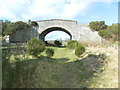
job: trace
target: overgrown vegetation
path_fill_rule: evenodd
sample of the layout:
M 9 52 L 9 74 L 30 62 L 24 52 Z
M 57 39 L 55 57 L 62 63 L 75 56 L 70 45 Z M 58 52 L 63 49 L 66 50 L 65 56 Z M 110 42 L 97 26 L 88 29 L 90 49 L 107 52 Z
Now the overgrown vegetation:
M 44 51 L 45 47 L 45 45 L 43 41 L 41 40 L 39 40 L 35 38 L 31 38 L 27 45 L 27 52 L 30 56 L 31 55 L 35 57 L 37 57 L 41 54 L 40 53 Z
M 17 62 L 6 64 L 5 64 L 3 59 L 4 66 L 3 64 L 3 74 L 2 72 L 3 78 L 3 88 L 117 88 L 118 83 L 117 82 L 118 79 L 115 77 L 118 77 L 117 72 L 117 56 L 116 58 L 117 52 L 114 52 L 114 49 L 106 48 L 91 47 L 87 48 L 87 52 L 90 52 L 85 54 L 84 58 L 78 59 L 80 58 L 75 55 L 74 54 L 73 49 L 64 48 L 54 47 L 46 47 L 49 48 L 53 48 L 55 51 L 53 58 L 46 58 L 46 55 L 44 51 L 42 55 L 42 57 L 37 59 L 33 58 L 34 59 L 27 58 L 29 59 L 25 61 L 21 61 L 21 58 L 16 58 Z M 4 58 L 9 60 L 8 61 L 10 60 L 8 55 L 10 54 L 9 50 L 8 53 L 4 54 L 6 58 Z M 112 52 L 112 56 L 111 54 Z
M 20 21 L 14 22 L 14 23 L 7 20 L 3 21 L 4 20 L 1 20 L 3 28 L 2 26 L 3 29 L 2 32 L 3 37 L 5 35 L 9 35 L 16 31 L 17 30 L 18 30 L 24 29 L 29 27 L 31 26 L 26 23 L 27 22 Z
M 78 47 L 78 42 L 75 40 L 70 40 L 69 42 L 68 40 L 67 47 L 70 49 L 76 49 L 77 45 Z
M 109 48 L 105 48 L 101 47 L 100 48 L 96 47 L 86 47 L 83 45 L 74 40 L 68 42 L 67 46 L 68 48 L 64 47 L 58 48 L 60 47 L 47 47 L 46 45 L 46 51 L 44 42 L 35 38 L 31 38 L 29 42 L 27 44 L 27 53 L 29 54 L 27 58 L 23 62 L 22 57 L 23 59 L 23 54 L 17 55 L 13 55 L 13 50 L 11 50 L 8 45 L 7 48 L 3 48 L 2 51 L 2 71 L 3 88 L 112 88 L 117 88 L 118 82 L 118 74 L 118 66 L 117 68 L 118 62 L 117 63 L 118 56 L 117 58 L 118 53 L 117 50 Z M 101 21 L 102 22 L 91 23 L 91 26 L 94 27 L 95 31 L 98 31 L 99 35 L 108 40 L 118 41 L 118 32 L 119 32 L 118 28 L 118 24 L 114 24 L 110 26 L 106 27 L 105 22 Z M 21 22 L 17 22 L 15 28 L 14 25 L 16 23 L 12 23 L 8 21 L 6 21 L 3 27 L 3 35 L 7 35 L 11 34 L 15 30 L 23 29 L 28 27 L 25 23 Z M 11 61 L 12 56 L 14 56 L 15 63 Z M 56 45 L 60 45 L 60 41 L 59 43 L 57 40 Z M 32 23 L 33 27 L 35 25 L 36 27 L 36 23 Z M 80 58 L 83 54 L 84 52 L 84 57 Z M 14 50 L 17 47 L 13 47 Z M 31 55 L 35 56 L 31 58 Z M 28 54 L 24 54 L 25 56 Z M 95 23 L 95 28 L 94 26 Z
M 54 55 L 54 50 L 51 48 L 47 48 L 45 52 L 46 52 L 47 57 L 50 58 Z
M 57 46 L 61 46 L 62 44 L 60 41 L 56 40 L 55 39 L 54 44 Z
M 107 29 L 100 30 L 98 33 L 98 34 L 107 40 L 112 41 L 118 41 L 118 34 L 120 30 L 119 31 L 118 24 L 112 24 L 110 27 L 109 25 Z
M 119 24 L 115 24 L 109 25 L 111 26 L 106 25 L 104 21 L 93 21 L 89 23 L 90 28 L 94 31 L 98 31 L 98 34 L 105 39 L 109 41 L 114 42 L 118 41 L 118 34 L 120 31 L 119 27 L 118 29 Z
M 81 56 L 85 51 L 85 47 L 81 44 L 79 43 L 76 49 L 75 50 L 75 55 L 77 55 L 78 57 L 82 57 Z
M 2 87 L 5 88 L 21 88 L 32 87 L 34 80 L 35 82 L 34 77 L 34 73 L 36 69 L 37 65 L 37 62 L 32 62 L 31 64 L 31 61 L 27 61 L 21 62 L 21 58 L 15 58 L 16 62 L 12 63 L 14 62 L 11 63 L 10 58 L 12 54 L 11 55 L 12 50 L 9 48 L 4 48 L 6 49 L 2 49 Z
M 75 40 L 72 40 L 68 42 L 67 45 L 68 48 L 71 49 L 75 50 L 75 55 L 79 57 L 81 57 L 81 56 L 85 51 L 85 46 L 84 45 L 80 43 Z
M 108 27 L 105 23 L 105 21 L 93 21 L 89 23 L 90 28 L 95 31 L 97 31 L 105 29 Z

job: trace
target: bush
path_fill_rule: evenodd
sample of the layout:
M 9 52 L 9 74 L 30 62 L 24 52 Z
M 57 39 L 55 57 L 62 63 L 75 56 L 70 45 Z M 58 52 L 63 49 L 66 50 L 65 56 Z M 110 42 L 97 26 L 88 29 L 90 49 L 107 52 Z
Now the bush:
M 45 45 L 48 45 L 48 43 L 49 42 L 45 41 Z
M 54 54 L 54 50 L 50 48 L 48 48 L 47 50 L 46 48 L 46 53 L 47 57 L 51 58 Z
M 56 40 L 55 39 L 54 44 L 57 46 L 61 46 L 62 44 L 60 41 Z
M 104 29 L 106 29 L 108 27 L 105 23 L 105 21 L 93 21 L 89 23 L 89 26 L 92 30 L 97 31 Z
M 112 38 L 112 33 L 111 32 L 104 29 L 102 30 L 101 30 L 97 33 L 102 37 L 108 39 Z
M 78 47 L 78 42 L 76 40 L 72 40 L 67 43 L 67 47 L 70 49 L 76 49 L 77 45 Z
M 79 57 L 85 52 L 85 48 L 82 44 L 78 44 L 77 48 L 75 50 L 75 55 Z
M 33 85 L 33 83 L 30 83 L 28 82 L 32 81 L 30 82 L 33 82 L 34 78 L 33 75 L 34 77 L 34 73 L 35 71 L 37 66 L 37 62 L 34 62 L 34 65 L 32 62 L 32 66 L 30 61 L 28 61 L 20 62 L 18 61 L 22 59 L 18 57 L 16 59 L 17 62 L 11 63 L 10 60 L 11 56 L 13 52 L 12 53 L 13 48 L 11 47 L 4 48 L 3 46 L 2 50 L 2 54 L 0 52 L 0 55 L 2 55 L 2 73 L 1 72 L 2 76 L 2 83 L 5 83 L 1 86 L 4 88 L 13 88 L 15 87 L 20 88 L 29 87 Z M 28 66 L 29 64 L 30 66 L 29 68 Z M 27 84 L 25 83 L 29 83 Z M 27 62 L 27 65 L 26 64 Z
M 30 26 L 38 26 L 38 23 L 34 21 L 31 21 Z
M 5 22 L 2 21 L 3 28 L 2 33 L 2 35 L 9 35 L 16 31 L 17 30 L 19 30 L 29 28 L 29 26 L 26 22 L 20 21 L 15 22 L 13 23 L 9 21 L 5 21 Z
M 118 34 L 120 30 L 119 28 L 118 30 L 118 25 L 120 24 L 113 24 L 107 27 L 109 28 L 101 30 L 98 32 L 99 35 L 105 39 L 109 40 L 110 41 L 114 41 L 112 42 L 117 41 L 118 41 Z
M 35 57 L 38 57 L 39 54 L 44 51 L 45 45 L 43 41 L 41 40 L 39 40 L 35 38 L 31 38 L 27 45 L 27 52 L 30 56 L 31 55 Z

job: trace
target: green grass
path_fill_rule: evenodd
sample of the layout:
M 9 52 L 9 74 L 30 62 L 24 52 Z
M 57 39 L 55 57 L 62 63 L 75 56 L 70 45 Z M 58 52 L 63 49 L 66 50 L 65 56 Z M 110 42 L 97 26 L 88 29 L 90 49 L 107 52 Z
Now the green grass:
M 74 50 L 71 50 L 65 47 L 59 47 L 61 48 L 55 47 L 46 47 L 49 48 L 53 48 L 55 51 L 55 53 L 53 57 L 51 58 L 56 59 L 58 59 L 63 58 L 63 60 L 62 59 L 58 62 L 62 63 L 66 63 L 72 61 L 77 61 L 75 60 L 80 59 L 74 54 Z M 69 60 L 65 60 L 64 58 L 66 58 Z M 44 53 L 44 55 L 45 55 L 45 54 Z
M 89 47 L 81 59 L 74 54 L 74 50 L 71 50 L 65 47 L 45 47 L 48 48 L 53 48 L 55 51 L 55 53 L 53 57 L 52 58 L 48 58 L 45 53 L 44 51 L 39 58 L 35 58 L 28 55 L 25 55 L 25 57 L 19 55 L 13 56 L 11 58 L 12 62 L 8 68 L 3 68 L 3 71 L 8 73 L 2 73 L 4 74 L 3 81 L 3 87 L 12 87 L 33 88 L 31 87 L 40 88 L 89 88 L 93 87 L 92 88 L 110 87 L 110 84 L 108 84 L 109 77 L 112 78 L 116 75 L 116 73 L 114 76 L 110 75 L 106 80 L 105 74 L 106 75 L 108 75 L 108 71 L 111 71 L 112 69 L 108 67 L 106 63 L 106 60 L 108 63 L 108 58 L 104 52 L 99 52 L 102 50 L 94 47 L 89 49 Z M 16 56 L 18 60 L 16 63 Z M 113 86 L 111 87 L 115 87 L 117 86 Z M 104 51 L 104 47 L 103 50 L 101 51 Z M 115 71 L 111 72 L 114 73 Z M 5 67 L 7 67 L 6 64 Z M 107 67 L 107 71 L 106 68 L 106 66 Z M 105 75 L 103 75 L 104 72 Z M 14 56 L 14 60 L 13 58 Z

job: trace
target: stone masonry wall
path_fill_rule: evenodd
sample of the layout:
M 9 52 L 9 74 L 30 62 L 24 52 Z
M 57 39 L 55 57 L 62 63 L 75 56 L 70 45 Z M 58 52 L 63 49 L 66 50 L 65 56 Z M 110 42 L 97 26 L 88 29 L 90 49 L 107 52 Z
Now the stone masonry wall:
M 26 29 L 20 30 L 19 30 L 15 32 L 11 35 L 10 36 L 10 42 L 26 42 L 32 37 L 34 37 L 39 38 L 40 36 L 40 34 L 42 39 L 43 38 L 46 36 L 42 35 L 41 35 L 44 31 L 44 35 L 46 33 L 46 34 L 50 32 L 49 30 L 48 32 L 49 28 L 54 28 L 53 29 L 51 29 L 51 31 L 55 28 L 54 27 L 62 28 L 70 33 L 72 37 L 72 40 L 76 40 L 80 42 L 89 43 L 94 43 L 92 44 L 101 43 L 101 38 L 98 34 L 97 32 L 93 32 L 87 25 L 81 25 L 77 24 L 77 21 L 70 20 L 56 19 L 50 19 L 52 20 L 47 20 L 35 21 L 38 23 L 38 27 L 36 28 L 34 27 Z
M 37 29 L 33 28 L 29 28 L 20 30 L 15 31 L 11 36 L 10 34 L 10 41 L 11 43 L 18 42 L 26 42 L 32 37 L 37 37 L 38 36 Z

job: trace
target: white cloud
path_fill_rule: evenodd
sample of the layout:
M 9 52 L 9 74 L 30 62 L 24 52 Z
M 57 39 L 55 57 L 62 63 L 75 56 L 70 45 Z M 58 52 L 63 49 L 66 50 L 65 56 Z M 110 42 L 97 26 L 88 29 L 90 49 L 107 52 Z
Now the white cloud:
M 78 0 L 71 0 L 70 4 L 69 5 L 65 5 L 63 15 L 64 18 L 72 18 L 78 14 L 78 12 L 81 16 L 82 14 L 87 7 L 88 7 L 89 3 L 90 2 L 81 1 L 81 2 Z
M 0 17 L 2 18 L 9 19 L 13 21 L 20 20 L 24 20 L 40 18 L 40 19 L 55 18 L 66 18 L 70 19 L 74 17 L 74 16 L 79 13 L 78 12 L 82 11 L 86 8 L 88 4 L 86 4 L 83 2 L 77 2 L 80 0 L 0 0 Z
M 32 20 L 43 19 L 61 18 L 66 19 L 72 19 L 77 15 L 83 15 L 83 14 L 87 9 L 92 2 L 97 1 L 95 0 L 0 0 L 0 17 L 1 17 L 0 19 L 8 19 L 12 21 L 20 20 L 24 20 L 26 21 L 30 19 Z M 111 2 L 111 0 L 107 0 L 106 2 Z M 102 0 L 97 0 L 100 1 L 104 1 Z
M 13 21 L 19 20 L 20 18 L 20 12 L 22 15 L 23 12 L 22 11 L 26 10 L 24 9 L 26 4 L 27 0 L 0 0 L 0 16 L 2 20 L 2 18 L 5 19 L 11 19 Z

